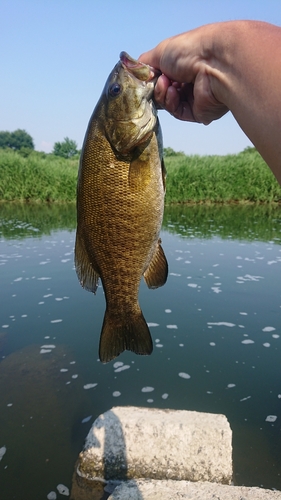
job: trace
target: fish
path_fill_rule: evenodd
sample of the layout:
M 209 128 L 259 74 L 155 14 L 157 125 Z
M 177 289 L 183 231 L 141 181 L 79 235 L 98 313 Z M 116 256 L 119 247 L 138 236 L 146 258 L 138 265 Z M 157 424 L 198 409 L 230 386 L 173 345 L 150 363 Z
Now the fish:
M 153 97 L 154 87 L 160 72 L 132 58 L 125 52 L 121 52 L 119 60 L 109 75 L 89 122 L 81 153 L 77 185 L 77 226 L 75 246 L 75 266 L 78 278 L 83 288 L 95 294 L 100 280 L 105 294 L 106 306 L 99 343 L 99 359 L 104 363 L 111 361 L 126 349 L 142 355 L 152 354 L 153 344 L 149 329 L 139 304 L 138 295 L 142 276 L 150 290 L 166 284 L 168 273 L 168 265 L 159 236 L 163 218 L 166 174 L 163 158 L 163 143 L 161 129 Z

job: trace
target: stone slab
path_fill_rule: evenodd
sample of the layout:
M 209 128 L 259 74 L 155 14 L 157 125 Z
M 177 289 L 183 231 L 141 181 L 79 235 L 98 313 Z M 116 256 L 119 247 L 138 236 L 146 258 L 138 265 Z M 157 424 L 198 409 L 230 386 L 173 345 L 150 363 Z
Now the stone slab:
M 92 427 L 87 437 L 84 449 L 79 455 L 77 473 L 83 479 L 105 481 L 111 479 L 125 480 L 139 478 L 205 481 L 230 484 L 232 479 L 232 434 L 228 421 L 224 415 L 201 413 L 192 411 L 166 410 L 151 408 L 129 407 L 114 407 L 97 418 Z
M 205 482 L 194 483 L 186 481 L 175 481 L 139 480 L 134 480 L 125 482 L 115 488 L 113 492 L 109 497 L 108 500 L 202 500 L 281 500 L 281 491 L 266 490 L 261 488 L 252 488 L 217 484 Z

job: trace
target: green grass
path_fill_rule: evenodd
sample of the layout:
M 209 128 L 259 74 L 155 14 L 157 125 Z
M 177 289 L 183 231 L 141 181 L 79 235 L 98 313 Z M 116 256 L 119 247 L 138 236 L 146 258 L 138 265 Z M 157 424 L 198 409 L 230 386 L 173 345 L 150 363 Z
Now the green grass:
M 182 153 L 176 153 L 168 147 L 165 151 L 165 161 L 167 172 L 166 204 L 185 203 L 228 203 L 232 202 L 247 203 L 279 203 L 281 199 L 281 188 L 268 167 L 254 148 L 248 148 L 239 154 L 223 156 L 187 156 Z M 79 159 L 65 159 L 49 154 L 33 152 L 27 156 L 8 150 L 0 149 L 0 201 L 25 201 L 74 202 L 76 197 L 76 185 Z
M 167 171 L 167 184 L 166 203 L 211 202 L 225 203 L 230 202 L 281 202 L 281 188 L 269 168 L 254 148 L 249 148 L 238 154 L 223 156 L 191 156 L 179 155 L 167 156 L 165 160 Z
M 18 153 L 11 151 L 2 149 L 0 152 L 0 200 L 5 201 L 53 201 L 65 202 L 74 201 L 76 194 L 76 185 L 78 165 L 78 160 L 69 160 L 52 155 L 46 155 L 41 153 L 33 152 L 29 156 L 25 157 Z

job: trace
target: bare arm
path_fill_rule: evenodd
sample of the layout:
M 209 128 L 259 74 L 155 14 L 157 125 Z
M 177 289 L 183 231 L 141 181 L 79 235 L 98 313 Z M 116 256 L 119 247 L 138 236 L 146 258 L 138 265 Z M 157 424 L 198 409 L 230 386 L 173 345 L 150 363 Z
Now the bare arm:
M 207 25 L 163 41 L 154 49 L 142 55 L 140 60 L 161 70 L 163 74 L 158 80 L 155 90 L 155 98 L 159 105 L 179 119 L 207 124 L 223 115 L 230 110 L 245 133 L 253 143 L 270 167 L 281 185 L 281 28 L 270 24 L 256 21 L 233 21 Z

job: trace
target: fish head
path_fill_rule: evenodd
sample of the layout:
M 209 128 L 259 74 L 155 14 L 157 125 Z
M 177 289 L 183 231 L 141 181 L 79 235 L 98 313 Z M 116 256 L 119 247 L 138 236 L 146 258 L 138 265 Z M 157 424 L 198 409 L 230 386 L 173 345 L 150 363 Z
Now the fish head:
M 151 67 L 132 58 L 125 52 L 121 52 L 120 59 L 108 77 L 103 93 L 104 113 L 104 126 L 106 135 L 112 147 L 118 152 L 122 154 L 126 154 L 139 145 L 147 141 L 152 134 L 157 121 L 157 112 L 152 98 L 155 84 L 160 73 Z

